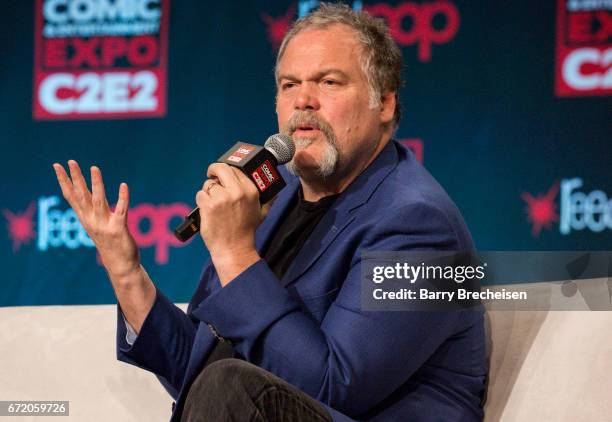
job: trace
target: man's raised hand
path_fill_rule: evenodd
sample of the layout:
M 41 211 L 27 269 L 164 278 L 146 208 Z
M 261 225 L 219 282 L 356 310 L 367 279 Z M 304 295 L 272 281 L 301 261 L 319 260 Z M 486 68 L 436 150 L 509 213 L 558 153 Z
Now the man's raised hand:
M 104 266 L 108 272 L 112 282 L 120 284 L 130 276 L 140 270 L 140 258 L 138 248 L 128 229 L 127 222 L 127 217 L 129 201 L 129 192 L 127 184 L 120 184 L 118 200 L 115 208 L 112 212 L 107 201 L 101 172 L 98 167 L 92 166 L 91 173 L 92 191 L 88 189 L 87 184 L 77 162 L 73 160 L 69 160 L 68 164 L 70 172 L 70 178 L 61 164 L 56 163 L 53 165 L 64 197 L 74 210 L 79 220 L 97 248 Z
M 118 198 L 114 212 L 110 209 L 106 197 L 101 171 L 95 166 L 91 167 L 92 192 L 88 188 L 86 182 L 76 161 L 70 159 L 68 163 L 70 171 L 70 178 L 62 166 L 56 162 L 53 166 L 64 197 L 73 209 L 84 228 L 93 241 L 100 255 L 103 264 L 107 271 L 122 311 L 126 319 L 138 334 L 156 298 L 156 289 L 148 275 L 140 263 L 139 251 L 135 242 L 128 229 L 127 220 L 129 193 L 127 184 L 121 183 Z

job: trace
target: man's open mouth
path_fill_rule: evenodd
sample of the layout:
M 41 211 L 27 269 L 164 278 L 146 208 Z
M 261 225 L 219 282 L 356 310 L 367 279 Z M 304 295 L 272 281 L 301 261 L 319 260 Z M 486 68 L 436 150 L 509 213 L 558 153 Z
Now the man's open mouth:
M 311 132 L 319 129 L 317 125 L 303 124 L 302 124 L 298 126 L 297 127 L 294 132 L 299 132 L 297 131 L 304 132 Z

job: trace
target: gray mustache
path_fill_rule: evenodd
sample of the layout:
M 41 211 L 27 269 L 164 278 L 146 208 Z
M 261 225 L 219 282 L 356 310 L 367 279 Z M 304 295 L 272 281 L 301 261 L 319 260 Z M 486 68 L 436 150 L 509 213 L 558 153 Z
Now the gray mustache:
M 294 113 L 290 119 L 288 123 L 288 130 L 289 134 L 293 134 L 300 126 L 305 125 L 316 127 L 327 135 L 332 132 L 331 127 L 329 124 L 311 113 L 299 111 Z

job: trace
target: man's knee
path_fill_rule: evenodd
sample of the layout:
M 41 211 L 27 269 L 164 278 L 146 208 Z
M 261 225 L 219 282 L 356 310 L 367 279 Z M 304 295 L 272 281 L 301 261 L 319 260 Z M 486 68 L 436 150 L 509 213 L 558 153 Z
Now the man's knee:
M 191 388 L 198 390 L 207 395 L 214 395 L 216 396 L 228 394 L 245 393 L 249 395 L 256 394 L 266 383 L 266 378 L 263 370 L 252 364 L 242 360 L 233 358 L 229 358 L 216 361 L 206 367 L 197 378 Z
M 247 420 L 253 411 L 252 398 L 254 394 L 258 394 L 257 388 L 262 388 L 256 384 L 261 382 L 261 378 L 256 374 L 258 367 L 238 359 L 229 358 L 216 361 L 206 366 L 198 376 L 190 388 L 185 403 L 181 421 L 194 422 L 224 420 Z
M 248 362 L 233 358 L 217 360 L 205 367 L 190 388 L 186 401 L 182 421 L 195 421 L 250 420 L 254 414 L 258 414 L 263 420 L 312 421 L 332 421 L 322 405 L 279 378 L 264 370 Z

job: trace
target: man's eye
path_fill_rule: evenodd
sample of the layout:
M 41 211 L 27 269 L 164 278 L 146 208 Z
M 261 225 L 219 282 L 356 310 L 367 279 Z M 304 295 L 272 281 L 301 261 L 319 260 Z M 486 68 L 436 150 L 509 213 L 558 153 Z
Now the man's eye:
M 286 90 L 291 88 L 295 86 L 295 83 L 291 82 L 287 82 L 289 83 L 283 83 L 281 86 L 282 90 Z
M 330 86 L 336 85 L 338 84 L 337 81 L 333 80 L 330 80 L 328 79 L 323 81 L 324 84 Z

